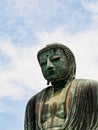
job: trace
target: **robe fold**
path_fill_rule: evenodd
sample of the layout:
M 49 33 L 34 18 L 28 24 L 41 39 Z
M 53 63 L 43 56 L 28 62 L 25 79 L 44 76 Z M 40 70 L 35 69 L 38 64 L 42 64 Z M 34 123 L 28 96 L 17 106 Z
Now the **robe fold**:
M 98 130 L 98 82 L 93 80 L 83 79 L 74 79 L 71 83 L 69 94 L 66 95 L 69 95 L 69 103 L 67 104 L 71 104 L 68 107 L 68 113 L 66 114 L 66 118 L 64 123 L 60 129 L 61 130 Z M 25 117 L 24 130 L 45 130 L 42 128 L 41 119 L 41 115 L 43 107 L 44 102 L 48 92 L 51 91 L 51 86 L 46 88 L 31 98 L 28 103 L 26 108 Z M 66 102 L 65 103 L 66 105 Z

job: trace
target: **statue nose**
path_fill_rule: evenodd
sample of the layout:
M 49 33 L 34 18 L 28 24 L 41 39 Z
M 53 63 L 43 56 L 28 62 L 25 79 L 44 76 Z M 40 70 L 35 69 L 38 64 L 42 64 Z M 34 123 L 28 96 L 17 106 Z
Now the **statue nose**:
M 51 61 L 48 59 L 47 62 L 47 69 L 50 70 L 54 67 Z

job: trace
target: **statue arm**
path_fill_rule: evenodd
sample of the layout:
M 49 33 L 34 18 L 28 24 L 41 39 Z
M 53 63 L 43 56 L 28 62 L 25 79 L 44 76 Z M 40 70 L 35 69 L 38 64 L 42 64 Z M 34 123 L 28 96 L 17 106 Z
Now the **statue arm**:
M 31 98 L 26 107 L 25 116 L 24 129 L 25 130 L 35 130 L 35 124 L 36 126 L 35 121 L 35 97 L 34 97 L 32 98 Z
M 68 115 L 66 116 L 68 116 L 64 126 L 65 129 L 63 130 L 69 129 L 67 130 L 72 130 L 74 129 L 79 130 L 77 129 L 82 130 L 86 129 L 93 130 L 98 130 L 98 83 L 97 81 L 89 80 L 84 80 L 80 79 L 82 80 L 76 79 L 78 80 L 74 80 L 72 84 L 71 90 L 72 94 L 72 100 L 71 105 L 69 109 Z M 72 91 L 75 90 L 74 92 Z M 76 89 L 73 89 L 74 88 Z
M 39 118 L 38 114 L 39 108 L 39 104 L 41 100 L 41 99 L 45 93 L 47 89 L 44 89 L 44 90 L 38 93 L 30 99 L 26 107 L 25 115 L 24 130 L 39 130 L 38 121 L 38 116 Z

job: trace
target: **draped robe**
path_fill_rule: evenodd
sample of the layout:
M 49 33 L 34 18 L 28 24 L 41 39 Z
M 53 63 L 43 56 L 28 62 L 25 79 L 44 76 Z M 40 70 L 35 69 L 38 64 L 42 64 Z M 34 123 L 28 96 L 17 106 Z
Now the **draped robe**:
M 66 116 L 65 120 L 63 124 L 59 130 L 98 130 L 98 82 L 93 80 L 83 79 L 74 79 L 73 81 L 69 82 L 69 86 L 67 86 L 66 96 L 65 105 L 66 107 L 64 111 L 66 111 Z M 31 98 L 28 103 L 26 108 L 25 117 L 24 130 L 45 130 L 42 128 L 41 121 L 41 115 L 44 103 L 45 103 L 45 99 L 47 96 L 47 94 L 50 90 L 51 92 L 51 86 L 46 88 Z

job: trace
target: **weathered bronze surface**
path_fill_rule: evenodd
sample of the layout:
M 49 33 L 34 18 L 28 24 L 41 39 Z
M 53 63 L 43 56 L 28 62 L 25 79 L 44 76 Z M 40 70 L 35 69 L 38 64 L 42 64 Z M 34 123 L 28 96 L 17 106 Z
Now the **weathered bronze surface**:
M 32 97 L 29 101 L 26 108 L 25 117 L 25 130 L 98 130 L 98 82 L 93 80 L 85 79 L 75 79 L 76 68 L 76 64 L 74 56 L 72 52 L 69 48 L 64 45 L 59 44 L 55 43 L 56 44 L 52 44 L 48 45 L 44 48 L 39 51 L 37 56 L 44 78 L 48 81 L 46 82 L 51 83 L 51 86 L 47 87 L 43 90 Z

